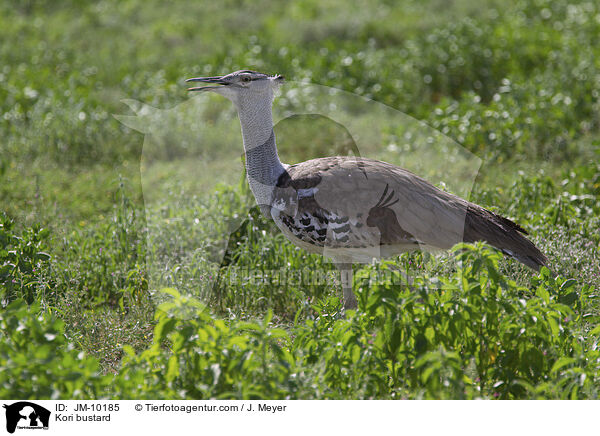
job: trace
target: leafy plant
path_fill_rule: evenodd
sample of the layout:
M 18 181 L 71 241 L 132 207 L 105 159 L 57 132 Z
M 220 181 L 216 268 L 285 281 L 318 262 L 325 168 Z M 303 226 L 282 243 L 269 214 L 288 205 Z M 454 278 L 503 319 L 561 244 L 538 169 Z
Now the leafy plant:
M 271 315 L 267 315 L 261 323 L 247 322 L 228 323 L 210 316 L 203 305 L 194 298 L 181 296 L 176 290 L 165 290 L 173 299 L 160 305 L 157 310 L 157 323 L 152 346 L 137 356 L 131 347 L 125 347 L 126 356 L 123 367 L 117 378 L 119 388 L 124 389 L 118 396 L 132 397 L 151 397 L 155 395 L 168 398 L 233 399 L 285 398 L 291 396 L 296 389 L 293 375 L 294 369 L 293 357 L 283 342 L 288 338 L 288 333 L 283 330 L 270 327 Z M 139 386 L 139 391 L 129 391 L 129 386 Z
M 16 299 L 0 311 L 0 395 L 5 398 L 38 399 L 72 399 L 103 398 L 111 377 L 100 375 L 97 360 L 87 356 L 68 342 L 64 334 L 64 323 L 55 316 L 40 311 L 40 304 L 34 303 L 29 307 L 23 299 Z
M 30 303 L 37 298 L 48 299 L 50 291 L 54 289 L 55 284 L 48 274 L 50 256 L 47 252 L 46 240 L 49 235 L 49 229 L 43 229 L 38 226 L 27 228 L 19 234 L 16 228 L 15 222 L 2 212 L 0 216 L 0 297 L 4 305 L 21 297 Z

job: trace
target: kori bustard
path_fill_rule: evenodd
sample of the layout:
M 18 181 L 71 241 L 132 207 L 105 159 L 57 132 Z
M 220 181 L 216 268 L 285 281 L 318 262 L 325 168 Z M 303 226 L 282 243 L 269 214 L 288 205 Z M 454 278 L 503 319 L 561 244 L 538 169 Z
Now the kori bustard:
M 294 165 L 282 164 L 278 155 L 272 121 L 272 105 L 275 91 L 283 81 L 283 76 L 272 76 L 244 69 L 224 76 L 191 78 L 187 82 L 202 82 L 210 85 L 190 88 L 189 91 L 208 91 L 220 94 L 233 102 L 237 110 L 241 125 L 248 183 L 263 214 L 272 219 L 289 240 L 310 252 L 319 253 L 331 258 L 341 272 L 344 307 L 349 310 L 357 307 L 357 301 L 352 289 L 352 262 L 369 262 L 374 258 L 389 257 L 406 251 L 418 249 L 447 249 L 459 242 L 485 241 L 503 252 L 535 270 L 548 263 L 546 257 L 523 235 L 527 233 L 512 221 L 452 194 L 442 191 L 409 171 L 385 162 L 356 157 L 337 156 L 314 159 Z

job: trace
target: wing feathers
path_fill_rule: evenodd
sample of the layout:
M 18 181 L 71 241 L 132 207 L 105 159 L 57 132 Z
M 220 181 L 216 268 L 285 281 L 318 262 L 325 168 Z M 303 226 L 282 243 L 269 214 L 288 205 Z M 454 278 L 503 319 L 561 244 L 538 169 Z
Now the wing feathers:
M 526 231 L 513 222 L 454 195 L 440 190 L 421 178 L 403 169 L 384 162 L 361 158 L 347 157 L 331 157 L 312 160 L 290 166 L 278 184 L 278 188 L 291 188 L 301 191 L 302 195 L 298 195 L 298 216 L 305 214 L 321 214 L 349 221 L 348 244 L 358 241 L 367 246 L 398 245 L 403 247 L 402 251 L 415 242 L 437 248 L 446 249 L 461 241 L 471 242 L 482 240 L 511 255 L 524 264 L 537 270 L 548 262 L 546 258 L 524 235 Z M 345 242 L 336 238 L 336 244 Z M 312 197 L 307 198 L 307 193 L 312 193 Z

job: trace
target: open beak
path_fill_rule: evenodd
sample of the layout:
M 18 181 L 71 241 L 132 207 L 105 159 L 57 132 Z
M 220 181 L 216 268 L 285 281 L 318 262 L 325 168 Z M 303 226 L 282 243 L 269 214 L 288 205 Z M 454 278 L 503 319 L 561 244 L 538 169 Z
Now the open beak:
M 206 86 L 194 87 L 188 88 L 188 91 L 204 91 L 216 89 L 229 84 L 225 79 L 224 81 L 224 76 L 216 76 L 212 77 L 205 77 L 191 78 L 186 80 L 186 82 L 200 82 L 214 84 L 219 86 Z

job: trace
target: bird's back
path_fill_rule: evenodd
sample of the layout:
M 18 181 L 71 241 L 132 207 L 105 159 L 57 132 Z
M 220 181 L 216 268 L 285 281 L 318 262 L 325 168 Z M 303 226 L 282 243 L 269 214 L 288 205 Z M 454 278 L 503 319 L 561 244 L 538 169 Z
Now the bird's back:
M 479 240 L 486 241 L 535 269 L 546 263 L 546 258 L 524 235 L 524 230 L 513 222 L 452 194 L 442 191 L 409 171 L 385 162 L 357 157 L 336 156 L 316 159 L 289 166 L 279 179 L 272 200 L 272 215 L 279 228 L 296 244 L 310 251 L 336 257 L 345 257 L 357 262 L 368 262 L 373 258 L 385 257 L 413 249 L 446 249 L 461 241 L 471 242 Z

